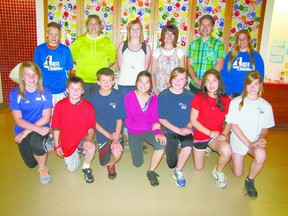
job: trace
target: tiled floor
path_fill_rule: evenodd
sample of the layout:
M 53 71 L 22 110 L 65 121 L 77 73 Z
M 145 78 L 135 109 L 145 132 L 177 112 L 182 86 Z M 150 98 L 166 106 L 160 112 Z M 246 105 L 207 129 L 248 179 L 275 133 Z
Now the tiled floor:
M 100 166 L 98 158 L 95 159 L 92 165 L 95 181 L 91 184 L 86 184 L 80 170 L 70 174 L 66 169 L 63 160 L 56 156 L 53 151 L 49 155 L 48 166 L 54 181 L 50 185 L 44 186 L 40 185 L 36 169 L 30 169 L 25 166 L 21 158 L 16 145 L 13 140 L 13 121 L 8 107 L 0 108 L 0 193 L 0 215 L 7 216 L 59 215 L 63 216 L 90 215 L 119 215 L 123 216 L 136 215 L 204 215 L 235 216 L 239 215 L 268 216 L 284 216 L 288 215 L 288 135 L 288 130 L 271 130 L 268 139 L 267 153 L 268 157 L 264 169 L 255 181 L 259 194 L 257 200 L 252 200 L 244 194 L 243 185 L 244 177 L 240 179 L 233 176 L 230 168 L 226 167 L 225 172 L 228 179 L 228 186 L 225 190 L 217 188 L 211 173 L 216 160 L 216 152 L 206 158 L 206 167 L 201 173 L 194 170 L 191 157 L 184 170 L 187 183 L 187 187 L 178 189 L 172 176 L 172 170 L 168 169 L 164 157 L 158 168 L 160 185 L 156 187 L 151 187 L 146 177 L 146 171 L 148 167 L 152 148 L 148 147 L 144 165 L 140 168 L 133 167 L 129 149 L 125 149 L 123 156 L 117 166 L 118 177 L 114 180 L 107 179 L 107 170 Z M 246 172 L 250 159 L 246 159 Z

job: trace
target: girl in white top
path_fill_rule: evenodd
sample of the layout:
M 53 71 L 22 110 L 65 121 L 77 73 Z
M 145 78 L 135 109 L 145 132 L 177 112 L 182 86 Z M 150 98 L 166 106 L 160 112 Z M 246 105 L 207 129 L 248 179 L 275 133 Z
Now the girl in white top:
M 169 79 L 171 71 L 175 68 L 180 66 L 184 68 L 185 60 L 185 56 L 184 51 L 176 47 L 178 40 L 178 29 L 174 24 L 164 26 L 161 32 L 161 39 L 162 43 L 160 48 L 156 49 L 152 56 L 152 69 L 151 67 L 153 92 L 158 96 L 160 92 L 169 87 Z
M 254 179 L 262 169 L 266 158 L 266 153 L 265 149 L 266 143 L 266 137 L 268 133 L 268 129 L 275 126 L 272 108 L 268 102 L 261 97 L 262 89 L 262 77 L 258 71 L 251 71 L 246 76 L 244 84 L 244 91 L 242 95 L 237 97 L 231 101 L 228 114 L 226 120 L 230 124 L 232 132 L 230 138 L 230 142 L 232 150 L 232 160 L 230 164 L 233 171 L 236 176 L 239 177 L 243 175 L 244 165 L 244 160 L 247 153 L 253 158 L 249 168 L 249 172 L 247 177 L 245 180 L 245 187 L 248 195 L 253 198 L 257 197 L 258 193 L 254 185 Z
M 149 68 L 151 59 L 151 49 L 149 45 L 144 42 L 143 30 L 143 26 L 139 20 L 132 20 L 128 25 L 128 29 L 127 40 L 120 43 L 117 52 L 117 62 L 119 70 L 120 70 L 119 75 L 118 88 L 121 93 L 125 96 L 129 91 L 135 89 L 135 83 L 138 73 Z

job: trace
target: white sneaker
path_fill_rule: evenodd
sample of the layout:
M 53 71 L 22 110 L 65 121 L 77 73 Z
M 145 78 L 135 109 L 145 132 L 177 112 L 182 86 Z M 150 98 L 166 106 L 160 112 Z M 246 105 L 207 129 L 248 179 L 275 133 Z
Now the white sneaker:
M 213 177 L 216 179 L 216 183 L 219 188 L 225 188 L 227 185 L 226 177 L 224 173 L 222 172 L 217 172 L 216 169 L 216 165 L 212 173 Z

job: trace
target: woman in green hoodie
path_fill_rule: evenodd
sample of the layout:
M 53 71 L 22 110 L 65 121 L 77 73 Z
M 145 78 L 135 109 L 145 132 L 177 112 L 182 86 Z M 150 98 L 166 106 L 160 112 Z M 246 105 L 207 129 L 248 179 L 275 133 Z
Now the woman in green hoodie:
M 87 32 L 77 38 L 74 42 L 71 47 L 72 56 L 76 66 L 76 75 L 84 80 L 85 84 L 84 93 L 83 97 L 86 99 L 89 99 L 90 95 L 98 88 L 96 83 L 98 70 L 105 67 L 111 67 L 115 63 L 116 59 L 116 47 L 110 38 L 109 38 L 102 33 L 102 22 L 98 15 L 93 14 L 88 16 L 86 23 Z

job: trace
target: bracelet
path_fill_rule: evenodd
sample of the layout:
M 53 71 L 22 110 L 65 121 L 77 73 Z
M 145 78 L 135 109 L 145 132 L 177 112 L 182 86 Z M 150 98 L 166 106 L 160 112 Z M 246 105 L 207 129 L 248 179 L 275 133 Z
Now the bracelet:
M 56 150 L 62 147 L 59 145 L 55 146 L 54 147 L 55 152 Z
M 224 137 L 228 136 L 222 133 L 221 135 L 226 136 Z
M 209 138 L 211 135 L 212 131 L 210 129 Z

